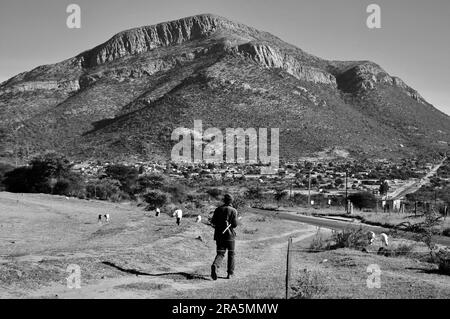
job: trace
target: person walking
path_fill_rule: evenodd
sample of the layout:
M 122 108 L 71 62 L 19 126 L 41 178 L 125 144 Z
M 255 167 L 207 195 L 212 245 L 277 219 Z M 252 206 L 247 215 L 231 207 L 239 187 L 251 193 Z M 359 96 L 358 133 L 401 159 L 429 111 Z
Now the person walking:
M 158 208 L 156 208 L 155 213 L 156 217 L 159 217 L 160 213 L 160 209 Z
M 181 220 L 182 216 L 182 210 L 178 208 L 178 209 L 175 210 L 173 214 L 173 217 L 176 217 L 176 221 L 177 225 L 180 225 Z
M 211 220 L 211 223 L 215 229 L 214 234 L 214 239 L 216 242 L 216 248 L 217 254 L 211 268 L 211 276 L 213 280 L 217 280 L 217 272 L 225 256 L 226 251 L 228 251 L 227 273 L 228 273 L 227 279 L 231 279 L 234 275 L 235 261 L 235 240 L 236 234 L 234 229 L 237 227 L 237 210 L 232 207 L 233 197 L 229 194 L 225 194 L 223 200 L 224 204 L 216 209 Z

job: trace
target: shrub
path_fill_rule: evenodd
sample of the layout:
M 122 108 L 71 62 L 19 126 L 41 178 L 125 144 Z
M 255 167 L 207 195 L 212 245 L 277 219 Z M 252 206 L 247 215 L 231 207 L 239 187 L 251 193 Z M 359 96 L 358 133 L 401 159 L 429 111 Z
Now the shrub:
M 90 181 L 86 187 L 86 194 L 87 198 L 92 198 L 104 200 L 107 200 L 111 198 L 116 194 L 120 192 L 120 182 L 112 179 L 105 178 L 103 179 Z
M 247 204 L 246 201 L 244 197 L 240 195 L 235 195 L 232 204 L 234 208 L 238 210 L 242 208 Z M 242 215 L 242 211 L 238 212 Z
M 257 199 L 257 200 L 262 198 L 263 197 L 263 193 L 261 188 L 258 186 L 249 186 L 245 194 L 245 196 L 249 199 Z
M 22 193 L 31 192 L 31 187 L 29 179 L 30 177 L 30 167 L 23 166 L 25 167 L 18 167 L 13 170 L 6 173 L 3 182 L 7 191 L 11 192 Z
M 2 163 L 0 163 L 0 191 L 7 187 L 3 184 L 3 180 L 4 178 L 6 173 L 11 171 L 15 168 L 13 166 L 8 164 Z
M 218 188 L 212 188 L 210 189 L 209 189 L 205 192 L 207 193 L 212 197 L 216 199 L 220 199 L 219 198 L 222 194 L 222 190 Z
M 281 187 L 280 188 L 276 188 L 274 191 L 274 198 L 278 203 L 283 199 L 288 196 L 288 192 Z
M 311 252 L 317 252 L 329 249 L 329 243 L 324 239 L 320 233 L 320 230 L 318 230 L 313 238 L 312 242 L 310 243 L 309 250 Z
M 450 238 L 450 227 L 446 228 L 442 231 L 442 235 L 445 236 L 449 236 Z
M 120 189 L 125 192 L 129 194 L 133 193 L 135 188 L 139 173 L 137 169 L 131 166 L 122 165 L 119 164 L 115 165 L 111 165 L 105 168 L 105 174 L 111 179 L 118 180 L 120 183 Z
M 156 173 L 151 173 L 139 177 L 137 180 L 137 184 L 136 189 L 137 192 L 142 192 L 146 190 L 147 189 L 161 189 L 167 182 L 166 178 L 164 175 Z
M 8 191 L 15 192 L 52 193 L 53 187 L 58 180 L 65 178 L 70 178 L 73 174 L 71 171 L 71 165 L 67 159 L 63 156 L 55 153 L 47 153 L 44 155 L 35 157 L 30 162 L 30 166 L 19 167 L 6 173 L 3 183 Z
M 342 231 L 333 231 L 332 235 L 332 239 L 335 243 L 334 248 L 350 248 L 359 249 L 367 245 L 368 241 L 367 237 L 367 233 L 363 231 L 360 227 L 359 229 L 346 229 Z
M 145 202 L 149 204 L 148 208 L 152 210 L 163 206 L 167 203 L 169 202 L 170 195 L 161 191 L 157 190 L 153 190 L 148 192 L 143 196 Z
M 369 192 L 361 192 L 353 194 L 352 194 L 348 196 L 348 198 L 355 206 L 355 207 L 360 209 L 365 208 L 375 208 L 376 206 L 377 199 L 376 199 L 375 195 Z
M 393 252 L 394 256 L 409 256 L 412 252 L 414 248 L 414 246 L 412 245 L 405 244 L 401 244 L 399 245 L 393 249 Z
M 68 196 L 76 196 L 84 190 L 82 181 L 80 176 L 75 174 L 73 174 L 69 176 L 68 177 L 59 179 L 55 184 L 53 188 L 53 194 L 63 195 Z
M 292 299 L 308 299 L 317 298 L 321 296 L 327 292 L 329 288 L 326 283 L 326 279 L 324 275 L 320 273 L 315 271 L 311 271 L 304 269 L 300 276 L 296 281 L 295 285 L 291 286 L 293 293 Z
M 184 185 L 176 184 L 177 185 L 172 185 L 164 187 L 163 190 L 164 192 L 169 193 L 173 203 L 182 203 L 186 201 L 187 195 L 187 190 L 185 186 Z

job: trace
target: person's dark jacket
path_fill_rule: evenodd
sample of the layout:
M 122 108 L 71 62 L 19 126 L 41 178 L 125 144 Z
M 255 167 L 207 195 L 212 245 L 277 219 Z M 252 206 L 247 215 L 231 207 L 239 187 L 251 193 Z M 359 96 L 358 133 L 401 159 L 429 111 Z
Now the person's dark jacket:
M 236 235 L 234 228 L 238 227 L 237 226 L 237 210 L 229 205 L 224 205 L 217 208 L 214 212 L 211 222 L 215 228 L 214 236 L 214 240 L 218 241 L 219 240 L 234 240 Z M 232 224 L 224 234 L 223 233 L 226 228 L 227 228 L 228 224 Z

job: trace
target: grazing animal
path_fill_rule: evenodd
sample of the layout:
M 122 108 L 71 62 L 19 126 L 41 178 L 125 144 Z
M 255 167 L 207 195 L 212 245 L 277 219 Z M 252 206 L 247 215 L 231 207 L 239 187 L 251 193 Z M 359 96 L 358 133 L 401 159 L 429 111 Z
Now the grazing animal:
M 371 245 L 374 241 L 376 237 L 375 233 L 373 231 L 369 231 L 368 234 L 369 245 Z
M 108 214 L 106 214 L 104 215 L 106 222 L 109 222 L 110 220 L 110 215 Z
M 196 219 L 196 222 L 199 223 L 200 223 L 202 218 L 201 217 L 199 214 Z
M 180 225 L 181 220 L 182 216 L 182 210 L 180 209 L 176 209 L 173 214 L 173 217 L 176 217 L 176 221 L 177 225 Z
M 388 237 L 385 233 L 383 233 L 381 234 L 380 235 L 383 246 L 384 245 L 387 247 L 389 245 L 388 241 Z

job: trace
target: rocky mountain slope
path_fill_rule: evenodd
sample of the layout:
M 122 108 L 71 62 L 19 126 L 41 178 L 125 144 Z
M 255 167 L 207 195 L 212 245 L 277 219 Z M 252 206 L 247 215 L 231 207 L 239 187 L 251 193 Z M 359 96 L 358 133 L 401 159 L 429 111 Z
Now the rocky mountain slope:
M 436 109 L 400 79 L 390 75 L 375 63 L 368 61 L 329 61 L 316 57 L 269 34 L 215 15 L 205 14 L 150 26 L 137 28 L 121 32 L 99 46 L 59 63 L 41 66 L 18 75 L 0 84 L 0 156 L 10 159 L 18 155 L 24 157 L 46 150 L 56 150 L 77 158 L 126 159 L 167 159 L 174 142 L 169 138 L 176 127 L 193 127 L 194 119 L 203 121 L 203 127 L 280 128 L 280 153 L 283 158 L 290 159 L 326 152 L 347 153 L 354 156 L 383 157 L 394 157 L 447 150 L 450 142 L 450 117 Z

